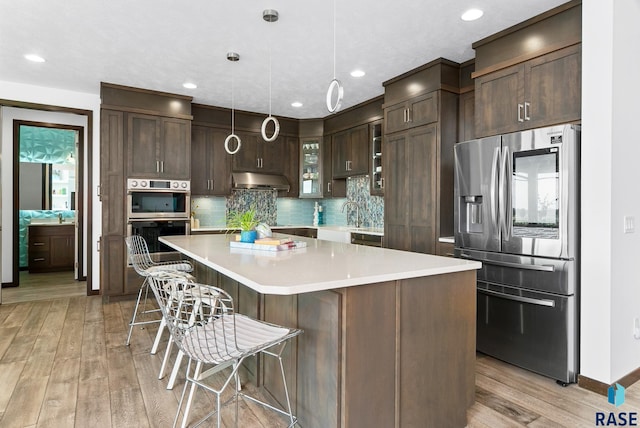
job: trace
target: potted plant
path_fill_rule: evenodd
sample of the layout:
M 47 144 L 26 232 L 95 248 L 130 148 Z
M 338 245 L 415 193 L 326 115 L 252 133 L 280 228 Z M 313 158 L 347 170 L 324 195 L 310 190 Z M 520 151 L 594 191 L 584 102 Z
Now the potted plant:
M 260 222 L 256 217 L 256 210 L 252 208 L 246 211 L 234 211 L 230 212 L 227 221 L 227 226 L 236 229 L 240 229 L 241 233 L 241 237 L 240 241 L 243 242 L 253 243 L 257 236 L 257 232 L 255 228 Z

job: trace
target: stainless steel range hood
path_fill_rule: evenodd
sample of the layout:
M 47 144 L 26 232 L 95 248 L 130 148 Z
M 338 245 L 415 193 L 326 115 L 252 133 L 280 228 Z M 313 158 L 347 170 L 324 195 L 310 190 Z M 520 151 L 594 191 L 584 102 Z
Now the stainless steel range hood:
M 282 190 L 289 191 L 290 186 L 285 176 L 280 175 L 248 172 L 243 172 L 239 173 L 232 173 L 233 183 L 233 189 L 252 189 L 275 190 Z

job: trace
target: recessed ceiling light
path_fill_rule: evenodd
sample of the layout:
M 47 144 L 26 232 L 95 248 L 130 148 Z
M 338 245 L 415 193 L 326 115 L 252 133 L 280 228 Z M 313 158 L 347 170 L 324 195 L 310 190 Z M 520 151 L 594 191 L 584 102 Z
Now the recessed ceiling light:
M 483 11 L 478 9 L 470 9 L 466 11 L 461 15 L 461 19 L 465 21 L 473 21 L 478 19 L 483 16 Z
M 353 77 L 359 78 L 357 77 L 363 77 L 365 74 L 365 72 L 361 70 L 355 70 L 350 73 L 350 75 Z
M 304 105 L 300 102 L 293 102 L 292 101 L 291 106 L 294 107 L 298 108 L 303 106 Z
M 28 60 L 29 60 L 33 62 L 38 62 L 40 63 L 45 62 L 45 59 L 42 57 L 38 55 L 34 54 L 27 54 L 23 56 Z
M 189 82 L 185 82 L 184 84 L 183 82 L 183 87 L 187 89 L 196 89 L 197 87 L 197 85 L 193 83 Z

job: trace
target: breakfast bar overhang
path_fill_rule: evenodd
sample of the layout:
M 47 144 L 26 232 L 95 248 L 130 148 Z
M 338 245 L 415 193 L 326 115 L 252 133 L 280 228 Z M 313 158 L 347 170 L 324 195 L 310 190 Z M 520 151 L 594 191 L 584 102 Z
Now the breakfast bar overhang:
M 284 251 L 266 251 L 229 247 L 234 235 L 164 236 L 159 240 L 196 262 L 196 279 L 225 289 L 235 298 L 237 311 L 266 321 L 303 329 L 304 333 L 290 347 L 285 358 L 287 378 L 299 427 L 463 427 L 467 425 L 466 411 L 474 402 L 475 380 L 476 292 L 476 271 L 482 266 L 478 262 L 386 249 L 297 237 L 307 247 Z M 280 404 L 285 397 L 277 372 L 267 359 L 250 362 L 246 368 L 250 380 L 261 386 Z

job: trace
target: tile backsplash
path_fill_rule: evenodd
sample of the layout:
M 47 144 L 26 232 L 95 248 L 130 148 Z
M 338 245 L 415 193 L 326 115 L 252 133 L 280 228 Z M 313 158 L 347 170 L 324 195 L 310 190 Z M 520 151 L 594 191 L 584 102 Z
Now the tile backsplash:
M 367 176 L 349 178 L 347 182 L 347 198 L 313 199 L 277 198 L 277 191 L 261 190 L 234 190 L 229 197 L 192 197 L 192 211 L 199 220 L 201 227 L 222 227 L 226 226 L 227 213 L 235 210 L 244 210 L 254 207 L 257 211 L 259 218 L 270 225 L 311 225 L 313 221 L 314 203 L 318 202 L 323 208 L 324 216 L 324 224 L 340 226 L 355 225 L 356 210 L 349 206 L 342 210 L 343 204 L 348 200 L 354 200 L 360 207 L 361 227 L 383 227 L 384 207 L 383 197 L 369 195 L 369 180 Z

